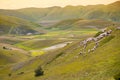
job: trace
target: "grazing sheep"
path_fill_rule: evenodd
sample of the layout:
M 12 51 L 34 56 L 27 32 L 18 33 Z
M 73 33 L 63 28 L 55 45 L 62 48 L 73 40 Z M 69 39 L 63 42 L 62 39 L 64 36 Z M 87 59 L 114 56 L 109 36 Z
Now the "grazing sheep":
M 102 32 L 106 32 L 107 28 L 105 28 L 101 30 Z
M 100 36 L 104 36 L 102 37 L 108 36 L 107 32 L 103 32 L 105 33 L 100 34 Z
M 93 50 L 95 49 L 91 49 L 91 52 L 95 51 Z
M 106 33 L 111 34 L 112 30 L 110 30 Z
M 97 42 L 99 40 L 97 38 L 93 38 L 93 41 Z
M 89 53 L 92 51 L 89 49 L 88 52 Z
M 88 38 L 86 41 L 88 42 L 93 41 L 93 38 Z
M 95 38 L 98 40 L 99 40 L 103 38 L 105 36 L 101 35 Z
M 105 37 L 110 35 L 112 31 L 113 30 L 105 31 L 108 29 L 105 29 L 103 33 L 102 32 L 99 36 L 95 37 L 92 37 L 85 40 L 80 43 L 80 45 L 83 45 L 82 53 L 81 51 L 79 54 L 85 53 L 85 50 L 87 46 L 88 42 L 94 41 L 95 42 L 95 46 L 91 49 L 88 50 L 88 53 L 92 52 L 99 46 L 99 42 L 98 44 L 99 40 L 100 40 Z
M 87 41 L 85 39 L 83 42 L 83 47 L 84 45 L 83 49 L 85 49 L 87 46 Z
M 98 47 L 99 43 L 97 42 L 95 42 L 95 46 Z
M 120 30 L 120 27 L 117 27 L 118 30 Z

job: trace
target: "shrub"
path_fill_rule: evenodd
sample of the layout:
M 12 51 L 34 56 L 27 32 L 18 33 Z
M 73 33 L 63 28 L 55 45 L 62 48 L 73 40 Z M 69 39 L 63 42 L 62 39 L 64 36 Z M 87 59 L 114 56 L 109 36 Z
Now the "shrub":
M 9 78 L 12 74 L 10 73 L 8 74 Z
M 115 80 L 120 80 L 120 73 L 116 75 L 114 77 Z
M 97 33 L 96 34 L 94 37 L 96 37 L 100 35 L 100 34 L 104 32 L 100 31 Z
M 44 72 L 41 67 L 40 65 L 35 71 L 35 75 L 36 77 L 41 76 L 45 73 Z
M 24 74 L 24 72 L 20 72 L 20 73 L 17 74 L 20 75 Z

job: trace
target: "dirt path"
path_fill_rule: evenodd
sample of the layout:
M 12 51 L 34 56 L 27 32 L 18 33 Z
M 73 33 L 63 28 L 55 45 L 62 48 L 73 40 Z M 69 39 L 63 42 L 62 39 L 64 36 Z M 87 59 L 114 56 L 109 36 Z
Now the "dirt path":
M 65 43 L 61 43 L 56 45 L 51 46 L 47 48 L 41 49 L 45 51 L 53 50 L 65 47 L 67 44 L 71 43 L 73 42 L 63 42 Z
M 39 54 L 37 55 L 41 55 L 45 53 L 46 52 L 53 50 L 56 50 L 64 47 L 68 44 L 73 42 L 65 42 L 63 43 L 57 44 L 49 47 L 37 50 L 33 50 L 29 51 L 32 53 L 36 53 L 36 55 Z

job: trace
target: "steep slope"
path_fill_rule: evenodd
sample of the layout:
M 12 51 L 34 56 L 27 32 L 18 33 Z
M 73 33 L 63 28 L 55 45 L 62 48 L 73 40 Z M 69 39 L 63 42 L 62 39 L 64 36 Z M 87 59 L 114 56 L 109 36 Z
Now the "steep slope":
M 113 22 L 109 21 L 101 20 L 97 19 L 99 20 L 92 20 L 78 19 L 68 19 L 70 20 L 65 20 L 61 21 L 54 25 L 49 27 L 46 27 L 46 29 L 55 30 L 73 30 L 86 29 L 101 29 L 107 27 L 105 26 L 114 25 L 119 26 L 120 24 L 120 23 Z
M 28 80 L 47 80 L 45 79 L 54 80 L 92 80 L 120 80 L 117 78 L 120 78 L 120 63 L 119 56 L 120 58 L 120 43 L 119 45 L 120 38 L 119 33 L 120 35 L 120 29 L 115 29 L 117 28 L 113 27 L 108 28 L 112 30 L 112 34 L 108 36 L 107 36 L 100 41 L 100 45 L 95 51 L 90 53 L 91 54 L 85 53 L 87 54 L 79 54 L 80 50 L 82 49 L 79 44 L 79 41 L 68 45 L 65 47 L 59 50 L 37 57 L 31 60 L 30 61 L 30 62 L 23 63 L 23 67 L 19 68 L 16 69 L 18 69 L 17 71 L 13 71 L 12 76 L 8 77 L 3 77 L 2 76 L 3 80 L 19 80 L 23 79 Z M 45 73 L 41 76 L 36 77 L 34 76 L 35 74 L 34 70 L 41 65 L 44 72 Z M 90 42 L 89 47 L 90 47 L 94 44 Z M 25 72 L 22 74 L 17 74 L 21 72 Z M 13 69 L 15 67 L 14 65 Z M 111 37 L 112 36 L 114 37 Z
M 13 34 L 24 35 L 30 33 L 35 34 L 36 33 L 40 33 L 40 32 L 41 31 L 41 34 L 42 33 L 44 32 L 42 31 L 43 30 L 37 29 L 41 27 L 41 26 L 32 22 L 30 22 L 26 20 L 14 17 L 10 16 L 2 15 L 0 15 L 0 34 Z M 36 30 L 40 30 L 40 31 L 39 31 Z

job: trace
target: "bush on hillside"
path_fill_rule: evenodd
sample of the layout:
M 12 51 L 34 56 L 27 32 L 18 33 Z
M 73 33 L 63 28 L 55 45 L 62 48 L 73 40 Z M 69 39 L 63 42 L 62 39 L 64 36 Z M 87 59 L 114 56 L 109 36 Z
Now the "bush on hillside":
M 96 34 L 94 37 L 96 37 L 100 35 L 100 34 L 104 32 L 100 31 L 97 33 Z
M 9 77 L 13 75 L 11 74 L 10 72 L 8 75 Z
M 115 80 L 120 80 L 120 73 L 114 76 Z
M 40 65 L 35 71 L 35 75 L 36 77 L 41 76 L 45 73 L 44 72 L 41 67 Z

